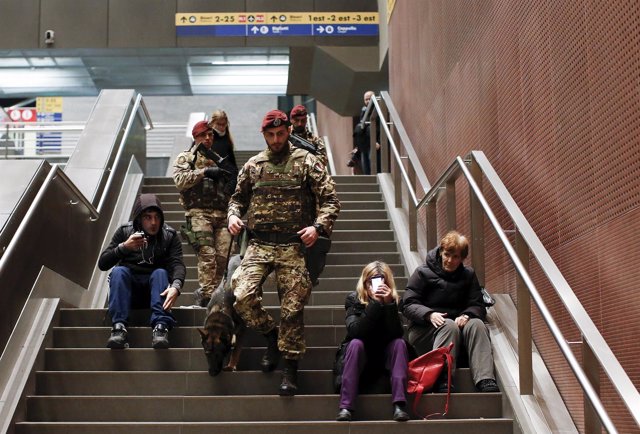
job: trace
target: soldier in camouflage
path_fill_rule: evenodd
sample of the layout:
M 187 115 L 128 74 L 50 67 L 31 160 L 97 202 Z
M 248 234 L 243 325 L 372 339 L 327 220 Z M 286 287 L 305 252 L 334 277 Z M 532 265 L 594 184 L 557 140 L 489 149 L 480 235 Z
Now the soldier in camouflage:
M 262 131 L 268 148 L 250 159 L 239 172 L 237 186 L 229 204 L 228 219 L 229 231 L 236 236 L 245 226 L 241 218 L 246 214 L 248 229 L 252 238 L 241 265 L 232 276 L 232 285 L 236 299 L 234 306 L 237 312 L 246 322 L 248 326 L 265 335 L 268 349 L 261 360 L 262 371 L 269 372 L 276 369 L 281 352 L 286 360 L 278 393 L 283 397 L 296 394 L 298 360 L 305 354 L 304 324 L 303 315 L 312 287 L 305 264 L 304 251 L 315 243 L 320 233 L 330 234 L 340 209 L 334 182 L 320 161 L 308 151 L 292 147 L 289 141 L 288 117 L 283 111 L 272 110 L 263 118 Z M 271 271 L 275 272 L 281 306 L 280 328 L 262 305 L 262 283 Z
M 191 149 L 179 154 L 174 165 L 173 177 L 175 184 L 180 191 L 180 202 L 185 209 L 186 225 L 182 229 L 183 235 L 193 247 L 198 257 L 198 278 L 201 289 L 196 295 L 196 302 L 204 308 L 209 302 L 211 295 L 222 279 L 232 238 L 227 229 L 227 205 L 235 187 L 237 169 L 234 164 L 227 163 L 231 160 L 228 156 L 221 156 L 212 150 L 213 132 L 206 121 L 200 121 L 194 125 L 192 132 L 194 140 Z
M 306 107 L 302 105 L 297 105 L 291 110 L 290 115 L 292 129 L 292 133 L 312 143 L 316 149 L 316 156 L 328 170 L 328 160 L 326 146 L 321 138 L 312 134 L 307 125 L 308 120 Z

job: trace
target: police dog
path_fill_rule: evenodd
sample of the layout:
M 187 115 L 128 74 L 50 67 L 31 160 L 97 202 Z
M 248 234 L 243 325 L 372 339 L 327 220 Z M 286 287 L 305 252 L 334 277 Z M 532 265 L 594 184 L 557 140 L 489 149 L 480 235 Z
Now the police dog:
M 241 262 L 241 255 L 233 255 L 229 261 L 226 277 L 213 293 L 207 308 L 207 314 L 203 329 L 198 329 L 208 365 L 208 371 L 211 376 L 217 376 L 222 370 L 229 371 L 235 371 L 238 363 L 242 347 L 242 339 L 246 330 L 246 324 L 237 314 L 233 306 L 235 299 L 231 285 L 231 277 Z M 223 368 L 223 363 L 229 358 L 227 365 Z

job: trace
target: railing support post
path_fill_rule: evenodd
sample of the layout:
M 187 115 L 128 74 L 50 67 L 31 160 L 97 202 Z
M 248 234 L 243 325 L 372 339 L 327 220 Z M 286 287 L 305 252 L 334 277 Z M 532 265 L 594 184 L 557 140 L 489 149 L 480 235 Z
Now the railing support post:
M 394 170 L 392 174 L 393 178 L 394 187 L 395 205 L 396 208 L 402 208 L 402 176 L 400 168 L 400 164 L 403 162 L 395 160 Z
M 457 228 L 456 209 L 456 195 L 455 178 L 446 182 L 446 205 L 447 227 L 448 230 L 454 230 Z
M 582 350 L 582 359 L 583 369 L 588 379 L 592 385 L 596 393 L 600 396 L 600 381 L 599 364 L 590 346 L 585 340 L 583 335 L 581 344 Z M 584 399 L 584 428 L 586 434 L 598 434 L 602 432 L 602 425 L 598 416 L 594 408 L 586 397 Z
M 520 395 L 533 395 L 532 349 L 531 303 L 530 294 L 526 285 L 520 276 L 516 272 L 517 317 L 518 327 L 518 349 L 519 371 L 519 383 Z M 520 232 L 516 230 L 515 237 L 515 249 L 519 259 L 527 272 L 529 271 L 529 249 L 524 240 Z
M 376 144 L 377 142 L 377 138 L 378 122 L 379 118 L 376 110 L 373 110 L 370 119 L 370 147 L 369 154 L 370 162 L 371 174 L 375 175 L 378 171 L 377 154 Z
M 430 250 L 436 247 L 438 242 L 437 235 L 437 223 L 436 204 L 434 200 L 426 204 L 426 232 L 427 250 Z
M 472 265 L 476 273 L 478 279 L 481 286 L 485 285 L 485 266 L 484 243 L 484 213 L 480 202 L 470 188 L 471 239 L 471 243 Z M 476 161 L 473 158 L 470 163 L 469 170 L 476 184 L 478 185 L 480 192 L 482 192 L 482 172 Z
M 408 205 L 409 223 L 410 251 L 418 251 L 417 230 L 418 223 L 417 220 L 417 209 L 415 205 L 409 201 Z M 415 170 L 411 164 L 409 166 L 408 173 L 409 179 L 411 183 L 411 187 L 415 189 L 416 178 L 416 174 Z

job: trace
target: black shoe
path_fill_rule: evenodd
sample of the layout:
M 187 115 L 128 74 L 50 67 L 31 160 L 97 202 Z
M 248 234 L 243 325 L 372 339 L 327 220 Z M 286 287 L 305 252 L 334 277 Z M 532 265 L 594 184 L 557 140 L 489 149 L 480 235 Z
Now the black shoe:
M 280 359 L 280 352 L 278 348 L 278 332 L 277 328 L 275 328 L 263 336 L 267 339 L 267 348 L 260 362 L 262 371 L 266 373 L 275 370 L 277 366 Z
M 352 413 L 353 412 L 348 409 L 344 408 L 341 408 L 336 418 L 337 421 L 351 421 L 352 419 Z
M 285 367 L 282 372 L 282 378 L 278 393 L 281 396 L 294 396 L 297 391 L 297 379 L 298 361 L 296 360 L 285 359 Z
M 438 393 L 448 393 L 448 382 L 446 379 L 445 381 L 441 382 L 436 385 L 435 390 Z M 451 384 L 450 391 L 452 394 L 455 390 L 455 388 L 453 384 Z
M 155 324 L 152 334 L 152 347 L 155 349 L 166 349 L 170 346 L 168 338 L 168 333 L 169 331 L 166 325 L 161 323 Z
M 129 345 L 127 337 L 128 333 L 124 324 L 122 323 L 115 323 L 112 328 L 111 334 L 109 338 L 106 347 L 112 349 L 122 349 L 129 348 Z
M 476 387 L 478 391 L 487 393 L 492 392 L 498 392 L 500 391 L 497 384 L 495 380 L 491 379 L 486 379 L 479 381 L 476 385 Z
M 406 421 L 410 419 L 410 418 L 409 414 L 405 411 L 405 403 L 395 403 L 393 406 L 393 420 L 396 421 Z

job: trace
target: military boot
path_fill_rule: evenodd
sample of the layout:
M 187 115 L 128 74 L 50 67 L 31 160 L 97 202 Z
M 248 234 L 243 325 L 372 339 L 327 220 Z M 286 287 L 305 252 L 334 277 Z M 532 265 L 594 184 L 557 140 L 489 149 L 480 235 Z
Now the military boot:
M 282 378 L 278 393 L 281 396 L 292 396 L 296 394 L 297 390 L 297 381 L 298 361 L 296 360 L 285 359 L 285 366 L 282 372 Z
M 280 352 L 278 348 L 278 329 L 274 328 L 269 332 L 264 335 L 267 340 L 267 348 L 260 362 L 261 366 L 263 372 L 269 372 L 273 371 L 277 367 L 280 357 Z

